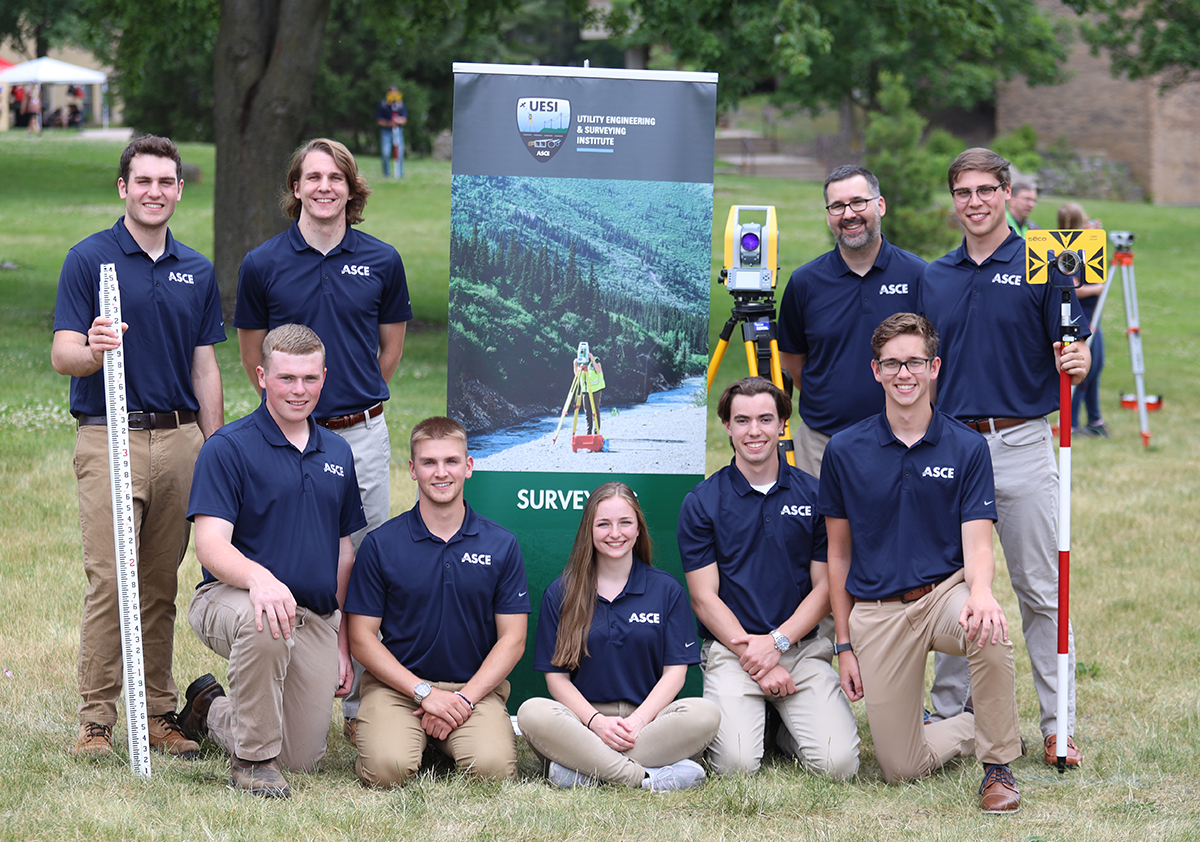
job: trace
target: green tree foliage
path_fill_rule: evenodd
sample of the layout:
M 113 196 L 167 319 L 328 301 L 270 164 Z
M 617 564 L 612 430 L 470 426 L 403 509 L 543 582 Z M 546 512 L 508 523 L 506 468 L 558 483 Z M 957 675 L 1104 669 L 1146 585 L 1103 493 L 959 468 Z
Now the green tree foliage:
M 1066 23 L 1050 21 L 1030 0 L 882 0 L 868 4 L 808 0 L 614 0 L 613 27 L 634 44 L 667 44 L 675 55 L 696 69 L 720 71 L 722 104 L 729 105 L 754 87 L 774 88 L 779 104 L 819 111 L 848 100 L 871 111 L 881 110 L 882 73 L 905 74 L 914 106 L 921 109 L 934 105 L 969 106 L 994 99 L 996 83 L 1022 73 L 1032 84 L 1049 84 L 1061 80 L 1060 64 L 1065 60 Z
M 80 0 L 5 0 L 0 5 L 0 43 L 8 39 L 15 50 L 29 59 L 45 56 L 50 47 L 65 44 L 81 44 Z
M 1160 93 L 1200 78 L 1200 4 L 1193 0 L 1065 0 L 1065 4 L 1081 14 L 1093 13 L 1094 17 L 1081 23 L 1081 35 L 1097 56 L 1102 48 L 1110 53 L 1113 76 L 1123 75 L 1135 80 L 1162 73 Z
M 927 122 L 912 108 L 903 77 L 884 73 L 882 77 L 879 98 L 880 111 L 871 117 L 867 126 L 865 166 L 877 176 L 888 206 L 883 223 L 887 238 L 896 245 L 929 259 L 940 256 L 950 249 L 960 238 L 950 208 L 935 202 L 935 189 L 943 183 L 951 159 L 930 149 L 921 139 Z M 946 142 L 940 137 L 937 148 L 944 148 Z
M 991 149 L 1011 162 L 1022 173 L 1036 175 L 1045 162 L 1037 152 L 1037 133 L 1030 125 L 1026 124 L 1013 131 L 996 137 L 989 145 Z

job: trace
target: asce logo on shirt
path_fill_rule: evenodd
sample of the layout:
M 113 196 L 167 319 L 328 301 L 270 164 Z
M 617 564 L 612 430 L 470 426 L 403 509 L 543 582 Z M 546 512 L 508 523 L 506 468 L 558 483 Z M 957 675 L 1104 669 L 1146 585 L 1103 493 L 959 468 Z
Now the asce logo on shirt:
M 992 283 L 996 283 L 1015 286 L 1021 286 L 1023 282 L 1023 275 L 1017 274 L 1003 274 L 997 273 L 992 280 Z
M 465 552 L 460 560 L 461 563 L 467 563 L 485 566 L 491 566 L 492 562 L 492 556 L 488 554 L 471 553 Z
M 923 477 L 941 478 L 948 479 L 953 479 L 955 474 L 955 469 L 952 467 L 939 467 L 927 466 L 923 471 L 921 475 Z
M 808 517 L 812 515 L 812 507 L 809 505 L 788 505 L 784 504 L 780 512 L 781 517 L 790 515 L 795 516 Z
M 630 616 L 628 622 L 633 623 L 660 624 L 660 613 L 645 613 L 633 612 Z
M 341 271 L 341 275 L 353 275 L 357 276 L 370 277 L 370 265 L 357 265 L 345 264 Z
M 345 475 L 343 466 L 326 462 L 324 465 L 324 472 L 333 474 L 340 477 L 344 477 Z
M 189 273 L 179 273 L 172 271 L 169 274 L 169 280 L 174 282 L 186 284 L 190 285 L 194 285 L 194 276 Z
M 879 295 L 892 294 L 908 294 L 908 284 L 882 284 L 879 291 Z

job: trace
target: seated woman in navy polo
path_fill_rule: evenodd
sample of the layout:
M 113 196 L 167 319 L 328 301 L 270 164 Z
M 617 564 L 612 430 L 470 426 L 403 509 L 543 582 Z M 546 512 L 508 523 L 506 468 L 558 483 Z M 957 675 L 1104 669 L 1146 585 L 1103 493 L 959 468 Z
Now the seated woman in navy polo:
M 560 787 L 593 786 L 602 781 L 665 792 L 697 786 L 705 779 L 704 769 L 688 758 L 702 753 L 717 732 L 721 715 L 715 704 L 700 698 L 674 699 L 684 684 L 688 665 L 699 662 L 697 639 L 688 597 L 678 579 L 650 565 L 651 546 L 644 517 L 633 491 L 621 482 L 607 482 L 596 489 L 588 499 L 565 571 L 544 593 L 536 636 L 534 668 L 544 673 L 552 699 L 530 698 L 518 711 L 518 727 L 534 751 L 549 763 L 549 781 Z

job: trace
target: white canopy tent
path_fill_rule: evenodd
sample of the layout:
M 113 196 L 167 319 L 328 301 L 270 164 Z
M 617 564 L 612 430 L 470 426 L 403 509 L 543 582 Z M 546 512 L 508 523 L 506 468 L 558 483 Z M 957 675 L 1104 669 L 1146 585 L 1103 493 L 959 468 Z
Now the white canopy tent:
M 106 86 L 107 73 L 82 67 L 48 57 L 42 57 L 21 63 L 0 71 L 0 85 L 45 84 L 95 85 Z M 105 127 L 107 127 L 107 108 L 103 110 Z

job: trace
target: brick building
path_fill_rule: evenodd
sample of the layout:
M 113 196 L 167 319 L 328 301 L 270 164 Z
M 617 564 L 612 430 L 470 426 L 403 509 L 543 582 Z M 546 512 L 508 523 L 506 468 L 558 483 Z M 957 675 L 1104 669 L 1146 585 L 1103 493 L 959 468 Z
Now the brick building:
M 1092 56 L 1087 45 L 1077 38 L 1065 68 L 1072 76 L 1066 83 L 1051 87 L 1030 87 L 1021 79 L 1000 87 L 996 111 L 996 132 L 1005 133 L 1028 123 L 1036 130 L 1040 144 L 1048 145 L 1064 135 L 1071 147 L 1083 154 L 1095 154 L 1129 164 L 1134 178 L 1156 205 L 1200 205 L 1200 83 L 1185 84 L 1159 97 L 1157 79 L 1133 81 L 1112 78 L 1107 53 Z M 1036 0 L 1046 14 L 1076 20 L 1076 15 L 1056 0 Z

